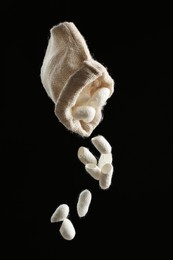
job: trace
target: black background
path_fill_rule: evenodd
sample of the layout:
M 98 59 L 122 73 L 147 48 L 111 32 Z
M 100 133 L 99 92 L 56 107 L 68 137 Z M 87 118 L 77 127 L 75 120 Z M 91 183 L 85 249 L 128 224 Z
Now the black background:
M 94 1 L 90 2 L 64 1 L 45 1 L 41 3 L 26 1 L 19 3 L 13 1 L 5 4 L 1 11 L 4 16 L 1 34 L 2 42 L 5 46 L 6 69 L 5 73 L 5 96 L 1 96 L 2 103 L 1 131 L 1 149 L 6 158 L 2 160 L 2 172 L 3 180 L 2 185 L 5 202 L 5 226 L 7 241 L 7 251 L 19 259 L 59 259 L 60 255 L 64 257 L 92 257 L 96 254 L 110 259 L 126 253 L 130 256 L 138 255 L 139 259 L 150 250 L 161 253 L 164 240 L 167 247 L 164 253 L 168 251 L 171 232 L 172 182 L 171 138 L 172 134 L 171 128 L 172 114 L 171 110 L 172 94 L 172 32 L 170 7 L 165 5 L 138 4 L 107 1 L 103 3 Z M 54 104 L 47 95 L 40 81 L 40 70 L 48 41 L 50 28 L 60 22 L 73 21 L 86 40 L 93 57 L 107 67 L 110 74 L 115 79 L 115 91 L 105 107 L 103 120 L 89 138 L 82 138 L 68 131 L 58 120 L 54 114 Z M 77 151 L 80 146 L 86 146 L 98 157 L 98 153 L 91 144 L 91 137 L 101 134 L 112 144 L 113 154 L 114 174 L 111 187 L 105 191 L 100 189 L 98 183 L 85 172 L 84 167 L 77 158 Z M 52 224 L 49 219 L 57 206 L 63 203 L 69 204 L 70 210 L 70 218 L 76 228 L 76 237 L 71 241 L 66 241 L 59 234 L 60 223 Z M 89 211 L 86 217 L 81 219 L 77 216 L 76 205 L 79 193 L 87 187 L 92 193 L 92 200 Z M 1 81 L 1 91 L 4 85 Z

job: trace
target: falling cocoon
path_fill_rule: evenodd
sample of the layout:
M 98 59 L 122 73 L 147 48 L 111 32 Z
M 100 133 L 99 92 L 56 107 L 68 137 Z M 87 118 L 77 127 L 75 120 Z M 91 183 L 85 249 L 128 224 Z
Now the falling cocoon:
M 75 237 L 76 233 L 75 229 L 71 221 L 67 218 L 65 219 L 64 219 L 61 226 L 59 232 L 60 230 L 60 233 L 64 239 L 68 240 L 72 240 Z
M 111 164 L 113 160 L 113 158 L 112 153 L 107 153 L 109 154 L 101 154 L 99 159 L 98 162 L 98 166 L 100 169 L 107 163 Z
M 98 136 L 92 138 L 91 141 L 97 150 L 102 154 L 106 154 L 111 153 L 112 149 L 111 145 L 109 143 L 102 135 L 98 135 Z
M 94 119 L 96 111 L 95 110 L 92 106 L 77 106 L 79 107 L 75 107 L 73 110 L 73 117 L 78 120 L 81 120 L 87 123 L 89 123 Z
M 87 189 L 83 190 L 79 195 L 79 196 L 77 204 L 77 212 L 79 216 L 79 217 L 83 217 L 87 214 L 91 201 L 92 197 L 91 192 Z
M 97 160 L 94 155 L 90 152 L 88 148 L 81 146 L 78 150 L 77 156 L 78 154 L 78 159 L 85 165 L 89 163 L 92 163 L 97 164 Z
M 91 163 L 89 163 L 85 165 L 85 169 L 95 180 L 99 180 L 100 176 L 100 172 L 101 172 L 100 168 L 95 164 Z
M 50 220 L 52 223 L 62 221 L 66 218 L 67 218 L 67 217 L 69 213 L 69 206 L 66 204 L 60 204 L 62 205 L 58 206 L 54 213 L 52 215 Z
M 99 181 L 99 185 L 101 188 L 102 189 L 108 189 L 110 186 L 112 181 L 113 169 L 113 165 L 108 163 L 106 164 L 101 168 L 101 172 Z

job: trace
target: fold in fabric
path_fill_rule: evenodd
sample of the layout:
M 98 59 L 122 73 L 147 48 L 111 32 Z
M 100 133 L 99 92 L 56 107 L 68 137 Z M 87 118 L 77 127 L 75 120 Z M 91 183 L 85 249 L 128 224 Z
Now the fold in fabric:
M 76 26 L 71 22 L 63 22 L 53 27 L 50 31 L 50 37 L 41 68 L 41 72 L 40 75 L 42 84 L 48 95 L 51 98 L 55 105 L 55 114 L 60 122 L 69 130 L 83 137 L 88 137 L 99 124 L 103 117 L 103 109 L 107 102 L 107 101 L 112 95 L 114 91 L 114 81 L 104 66 L 92 58 L 84 37 L 80 33 Z

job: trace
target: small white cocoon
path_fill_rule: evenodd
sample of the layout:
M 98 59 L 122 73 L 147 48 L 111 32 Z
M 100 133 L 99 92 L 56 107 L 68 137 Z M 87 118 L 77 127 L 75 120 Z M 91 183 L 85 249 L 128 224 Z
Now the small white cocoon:
M 100 168 L 95 164 L 91 163 L 87 164 L 85 166 L 86 171 L 96 180 L 99 180 L 100 176 L 100 172 L 101 172 Z
M 111 164 L 113 160 L 113 158 L 112 153 L 107 153 L 109 154 L 101 154 L 99 159 L 98 162 L 98 167 L 101 168 L 107 163 Z
M 97 150 L 102 154 L 107 154 L 111 153 L 112 149 L 111 145 L 109 143 L 102 135 L 98 135 L 98 136 L 92 138 L 91 141 Z
M 74 118 L 78 119 L 76 120 L 81 120 L 87 123 L 91 122 L 94 119 L 96 111 L 94 110 L 96 109 L 91 106 L 78 106 L 74 108 L 73 113 Z
M 79 195 L 79 196 L 77 204 L 77 212 L 79 216 L 79 217 L 83 217 L 87 214 L 91 201 L 92 197 L 91 192 L 87 189 L 83 190 Z
M 60 233 L 64 239 L 68 240 L 72 240 L 75 236 L 76 232 L 72 223 L 67 217 L 66 219 L 64 219 L 61 226 L 59 232 L 60 230 Z
M 96 108 L 103 106 L 106 104 L 106 100 L 109 98 L 110 94 L 110 90 L 108 88 L 104 87 L 100 88 L 93 94 L 93 95 L 87 104 Z
M 85 165 L 89 163 L 92 163 L 97 164 L 97 160 L 94 155 L 90 152 L 88 148 L 81 146 L 78 150 L 77 156 L 78 154 L 78 159 Z
M 110 186 L 112 181 L 113 169 L 113 165 L 108 163 L 106 164 L 101 168 L 101 172 L 100 176 L 99 185 L 101 188 L 102 189 L 108 189 Z
M 52 214 L 51 219 L 50 218 L 51 223 L 62 221 L 66 218 L 67 218 L 67 217 L 69 213 L 69 206 L 66 204 L 60 204 L 62 205 L 58 206 L 54 213 Z

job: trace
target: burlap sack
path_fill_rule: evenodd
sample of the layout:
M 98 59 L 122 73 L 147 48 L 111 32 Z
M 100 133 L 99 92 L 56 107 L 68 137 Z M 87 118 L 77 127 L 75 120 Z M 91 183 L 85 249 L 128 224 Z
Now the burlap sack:
M 92 58 L 84 38 L 76 27 L 73 22 L 63 22 L 53 27 L 50 31 L 50 37 L 41 68 L 41 81 L 49 97 L 51 98 L 55 105 L 55 113 L 60 122 L 69 130 L 83 137 L 88 137 L 98 125 L 101 121 L 103 116 L 102 112 L 108 98 L 110 98 L 114 90 L 114 81 L 108 73 L 107 69 L 101 64 Z

